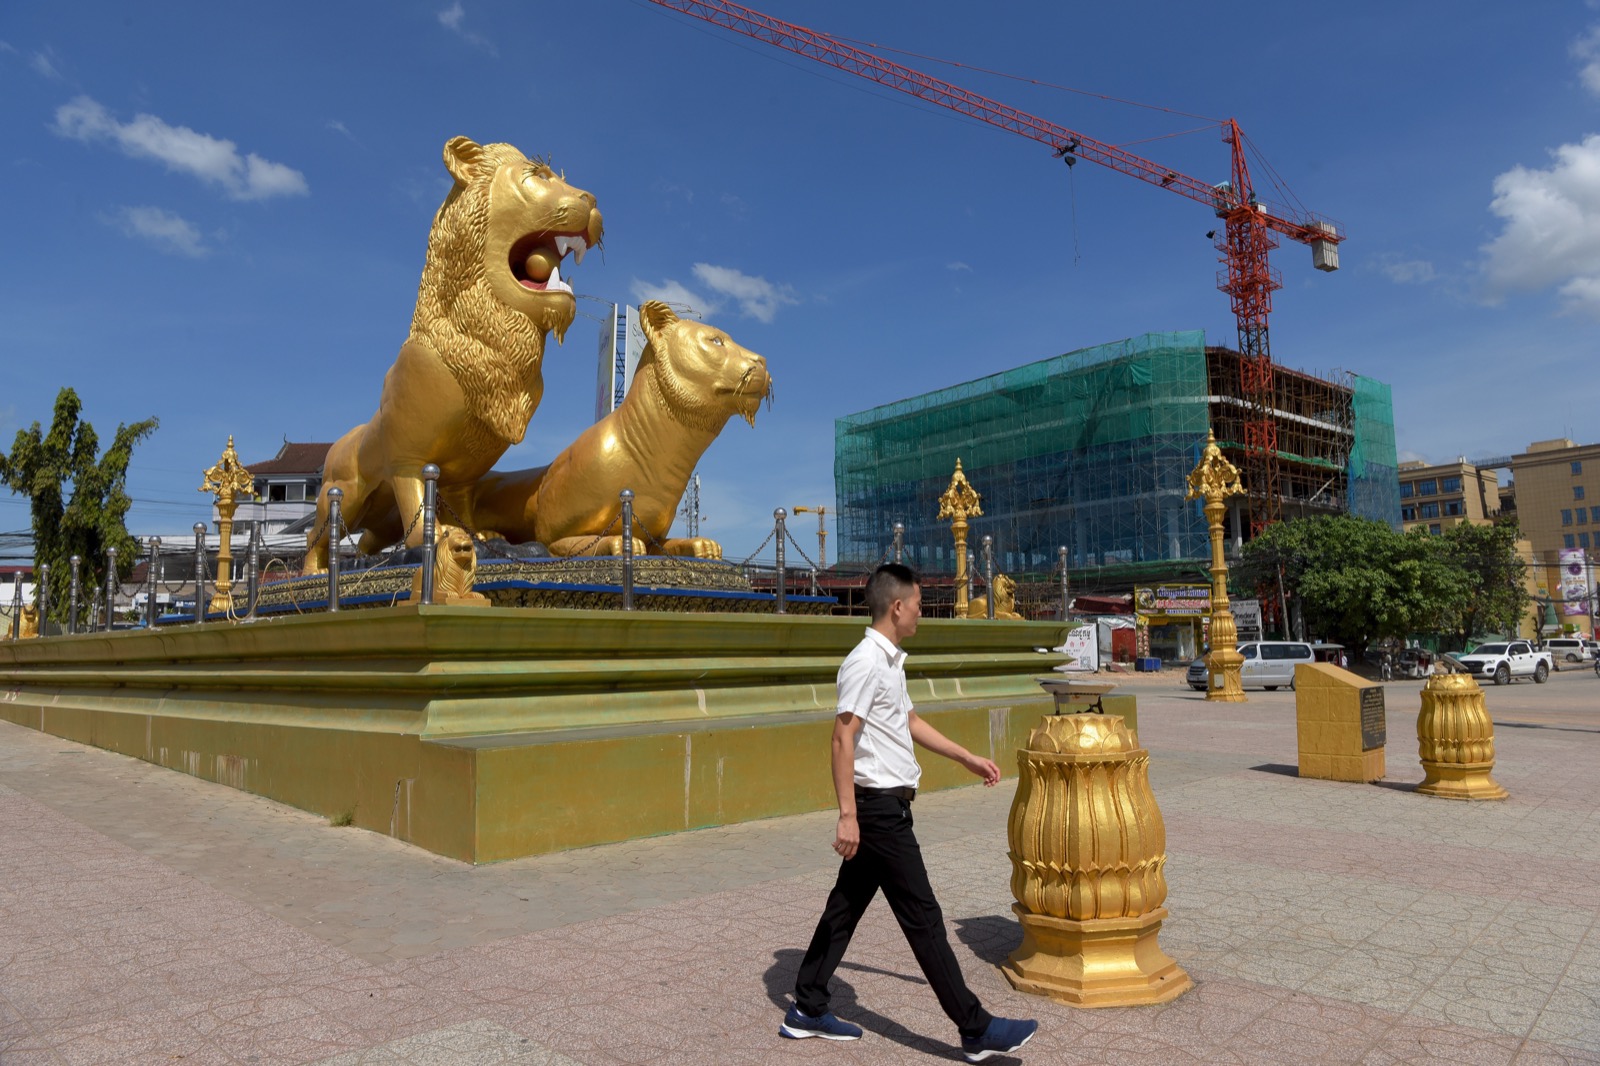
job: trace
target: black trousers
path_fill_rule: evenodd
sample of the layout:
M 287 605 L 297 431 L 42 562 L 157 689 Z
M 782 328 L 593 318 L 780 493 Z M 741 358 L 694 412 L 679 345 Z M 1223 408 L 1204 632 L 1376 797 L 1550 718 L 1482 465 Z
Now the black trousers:
M 991 1018 L 966 984 L 949 943 L 940 908 L 929 883 L 921 851 L 914 834 L 910 802 L 892 797 L 857 793 L 857 816 L 861 837 L 859 852 L 842 866 L 799 970 L 795 991 L 797 1007 L 814 1018 L 828 1011 L 828 982 L 841 961 L 859 921 L 880 887 L 886 898 L 922 970 L 944 1010 L 965 1038 L 981 1035 Z

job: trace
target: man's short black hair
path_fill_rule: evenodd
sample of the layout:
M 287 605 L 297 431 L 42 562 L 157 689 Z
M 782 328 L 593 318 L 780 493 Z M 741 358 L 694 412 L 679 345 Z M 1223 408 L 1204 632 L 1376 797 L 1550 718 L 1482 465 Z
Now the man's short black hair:
M 866 584 L 865 597 L 873 623 L 886 615 L 895 601 L 909 597 L 912 589 L 920 586 L 920 579 L 916 572 L 909 567 L 894 562 L 878 566 Z

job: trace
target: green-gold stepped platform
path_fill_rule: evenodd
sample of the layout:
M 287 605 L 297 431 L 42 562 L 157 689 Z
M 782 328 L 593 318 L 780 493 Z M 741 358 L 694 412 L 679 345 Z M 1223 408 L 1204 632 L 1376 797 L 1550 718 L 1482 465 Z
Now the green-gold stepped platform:
M 593 610 L 401 606 L 343 614 L 313 614 L 240 625 L 186 625 L 0 644 L 0 718 L 159 764 L 389 835 L 459 860 L 484 862 L 831 806 L 828 746 L 838 662 L 861 637 L 863 618 Z M 1016 750 L 1051 704 L 1033 679 L 1062 659 L 1032 649 L 1060 645 L 1063 629 L 1054 622 L 924 620 L 908 646 L 910 696 L 937 727 L 1014 775 Z M 949 788 L 973 779 L 945 759 L 926 757 L 924 788 Z

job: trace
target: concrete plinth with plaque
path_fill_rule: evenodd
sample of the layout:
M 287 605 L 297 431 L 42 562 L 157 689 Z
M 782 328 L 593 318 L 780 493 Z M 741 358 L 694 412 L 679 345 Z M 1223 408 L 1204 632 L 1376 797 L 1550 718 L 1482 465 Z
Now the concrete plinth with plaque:
M 1296 709 L 1300 777 L 1370 783 L 1385 777 L 1386 720 L 1383 687 L 1330 663 L 1298 664 L 1295 673 Z

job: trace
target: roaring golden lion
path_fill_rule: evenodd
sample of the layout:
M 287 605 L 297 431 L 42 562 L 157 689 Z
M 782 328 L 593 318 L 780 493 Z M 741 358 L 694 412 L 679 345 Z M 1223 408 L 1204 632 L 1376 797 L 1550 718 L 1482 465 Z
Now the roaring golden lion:
M 456 182 L 434 218 L 410 334 L 384 380 L 378 409 L 370 421 L 347 432 L 329 451 L 305 564 L 307 573 L 325 570 L 328 490 L 342 489 L 346 528 L 365 530 L 360 549 L 369 554 L 403 538 L 413 547 L 421 542 L 422 467 L 438 464 L 440 502 L 463 524 L 474 525 L 470 509 L 471 488 L 523 435 L 543 392 L 542 362 L 548 331 L 555 330 L 559 341 L 575 317 L 572 287 L 561 278 L 561 264 L 569 251 L 577 261 L 602 238 L 602 220 L 591 194 L 571 186 L 543 162 L 531 160 L 509 144 L 480 145 L 458 136 L 444 146 L 444 163 Z
M 433 602 L 437 604 L 485 606 L 490 602 L 487 597 L 473 590 L 477 567 L 476 548 L 471 536 L 461 528 L 441 523 L 436 530 Z M 412 583 L 410 603 L 421 603 L 423 569 L 419 566 Z
M 483 530 L 492 530 L 512 542 L 541 541 L 553 555 L 621 553 L 619 492 L 625 488 L 634 491 L 635 551 L 644 552 L 646 538 L 668 554 L 721 558 L 721 545 L 705 537 L 665 539 L 694 468 L 731 416 L 740 415 L 753 426 L 761 400 L 769 394 L 771 383 L 764 358 L 739 346 L 721 329 L 699 322 L 681 320 L 663 303 L 651 301 L 640 306 L 640 323 L 648 341 L 623 404 L 582 434 L 546 468 L 491 474 L 480 482 L 472 505 Z
M 994 577 L 993 588 L 995 595 L 995 619 L 1006 619 L 1019 620 L 1023 617 L 1015 610 L 1015 581 L 1007 575 L 999 574 Z M 988 596 L 974 597 L 969 604 L 967 617 L 971 619 L 987 619 Z

